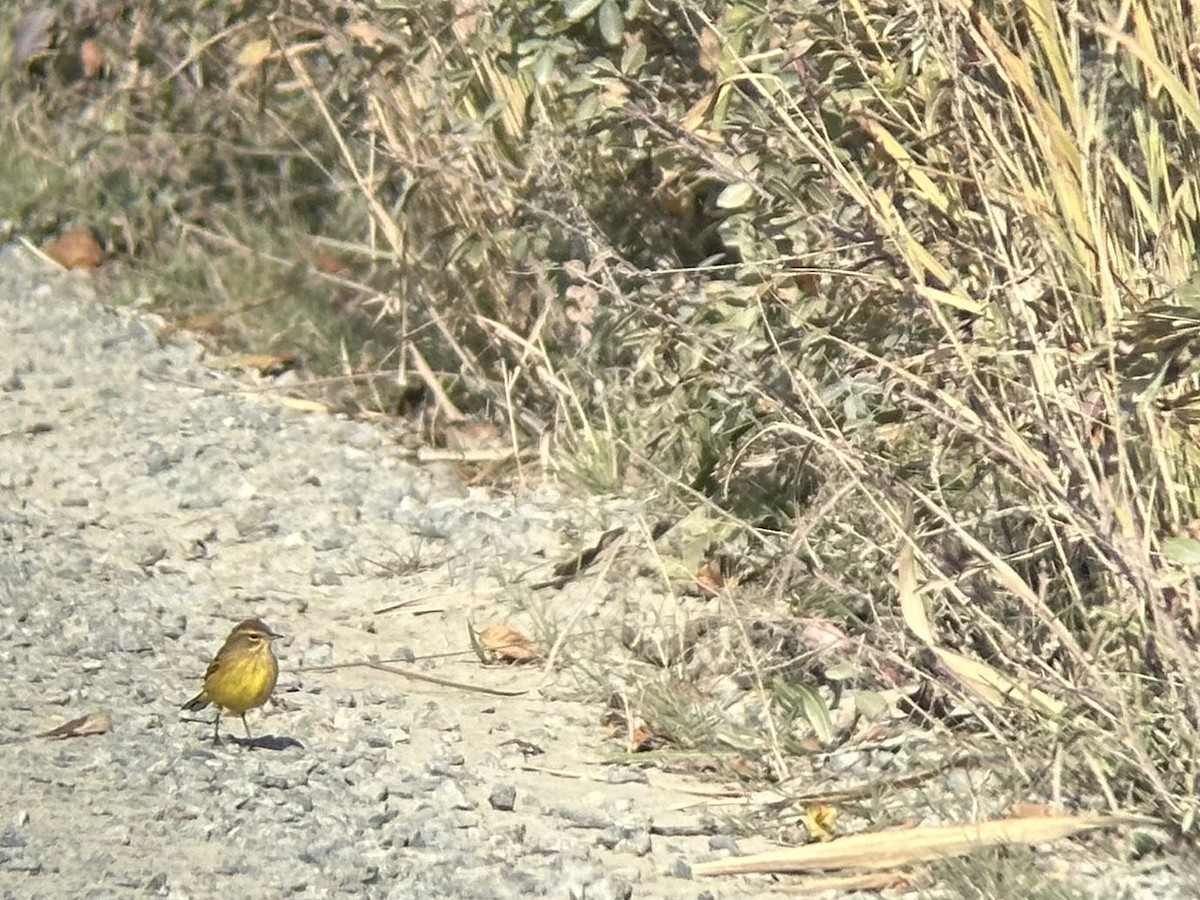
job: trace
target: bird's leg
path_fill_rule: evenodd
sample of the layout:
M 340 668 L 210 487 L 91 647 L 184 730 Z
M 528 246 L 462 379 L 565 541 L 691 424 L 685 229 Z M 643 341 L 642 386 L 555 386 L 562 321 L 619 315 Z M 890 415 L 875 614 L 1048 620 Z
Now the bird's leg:
M 253 741 L 253 739 L 244 713 L 242 713 L 241 716 L 246 732 L 248 741 Z
M 216 712 L 216 716 L 214 722 L 213 744 L 218 746 L 221 742 L 219 735 L 220 707 Z

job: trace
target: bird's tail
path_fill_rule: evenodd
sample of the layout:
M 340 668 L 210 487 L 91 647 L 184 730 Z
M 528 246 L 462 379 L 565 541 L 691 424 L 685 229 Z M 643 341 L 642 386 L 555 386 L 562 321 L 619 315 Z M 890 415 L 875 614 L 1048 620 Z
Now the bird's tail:
M 198 711 L 203 709 L 209 705 L 209 700 L 203 690 L 198 695 L 183 705 L 181 709 L 189 711 Z

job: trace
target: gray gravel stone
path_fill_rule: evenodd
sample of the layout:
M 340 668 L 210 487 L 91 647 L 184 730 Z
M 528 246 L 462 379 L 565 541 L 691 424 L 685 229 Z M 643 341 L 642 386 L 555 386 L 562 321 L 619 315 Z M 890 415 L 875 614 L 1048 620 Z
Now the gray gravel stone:
M 576 828 L 593 829 L 606 829 L 615 825 L 608 816 L 596 810 L 573 807 L 559 806 L 551 806 L 543 809 L 543 815 L 563 820 L 571 826 Z
M 666 873 L 669 877 L 688 880 L 692 879 L 692 869 L 690 863 L 685 859 L 681 858 L 677 858 L 670 863 Z
M 493 809 L 500 811 L 510 812 L 515 809 L 516 801 L 516 787 L 512 784 L 503 784 L 494 786 L 489 796 L 489 803 Z
M 316 641 L 311 643 L 304 653 L 301 659 L 301 665 L 305 667 L 319 667 L 331 664 L 333 657 L 333 644 L 326 641 Z
M 653 846 L 650 831 L 645 828 L 631 828 L 626 830 L 623 837 L 614 848 L 619 852 L 626 853 L 640 857 L 644 857 L 651 853 Z
M 738 847 L 736 839 L 733 835 L 721 834 L 710 837 L 708 843 L 709 849 L 715 851 L 726 851 L 735 856 L 738 852 Z
M 606 781 L 611 784 L 643 783 L 641 784 L 649 783 L 649 777 L 647 773 L 644 769 L 626 766 L 609 768 L 606 773 Z

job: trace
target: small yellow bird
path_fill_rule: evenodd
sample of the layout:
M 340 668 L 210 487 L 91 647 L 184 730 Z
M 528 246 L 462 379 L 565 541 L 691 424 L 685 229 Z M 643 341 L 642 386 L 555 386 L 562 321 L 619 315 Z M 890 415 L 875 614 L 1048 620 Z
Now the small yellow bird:
M 279 666 L 271 648 L 271 641 L 281 637 L 257 618 L 250 618 L 236 625 L 207 668 L 202 689 L 198 695 L 182 706 L 183 710 L 198 711 L 211 704 L 218 707 L 214 726 L 213 743 L 219 743 L 219 723 L 222 710 L 241 716 L 249 740 L 253 740 L 245 716 L 248 710 L 262 706 L 268 700 L 276 684 Z

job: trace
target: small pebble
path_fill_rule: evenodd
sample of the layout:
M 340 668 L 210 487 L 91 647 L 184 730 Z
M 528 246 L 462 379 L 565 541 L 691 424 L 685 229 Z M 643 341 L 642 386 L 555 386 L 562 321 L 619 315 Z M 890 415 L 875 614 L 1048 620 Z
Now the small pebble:
M 489 803 L 494 810 L 510 812 L 514 810 L 516 797 L 516 789 L 514 785 L 508 784 L 501 784 L 494 787 L 489 795 Z

